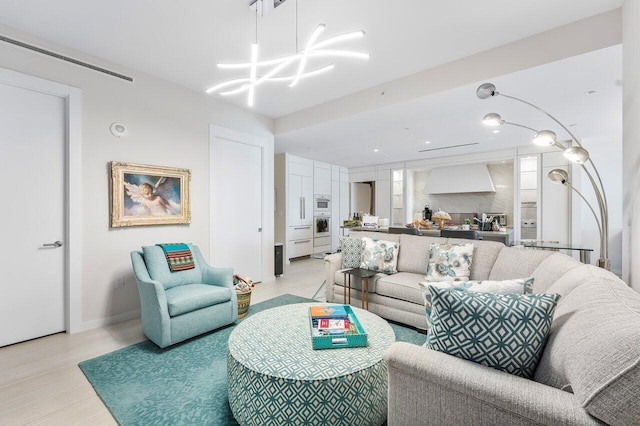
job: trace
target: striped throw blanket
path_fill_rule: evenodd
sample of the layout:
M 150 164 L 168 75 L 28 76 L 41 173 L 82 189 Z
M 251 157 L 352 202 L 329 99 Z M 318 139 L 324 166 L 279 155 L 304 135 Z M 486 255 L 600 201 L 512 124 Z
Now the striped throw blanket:
M 164 244 L 157 244 L 157 246 L 161 247 L 163 250 L 168 263 L 169 268 L 171 272 L 175 272 L 187 270 L 195 268 L 194 258 L 192 253 L 187 244 L 181 243 L 166 243 Z

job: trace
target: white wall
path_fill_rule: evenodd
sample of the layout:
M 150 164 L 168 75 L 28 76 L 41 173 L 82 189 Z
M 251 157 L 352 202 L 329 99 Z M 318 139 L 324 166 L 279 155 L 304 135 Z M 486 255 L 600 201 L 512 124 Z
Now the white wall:
M 0 43 L 0 67 L 36 76 L 79 88 L 82 92 L 82 179 L 83 203 L 81 215 L 83 219 L 82 272 L 82 322 L 86 328 L 137 316 L 139 312 L 139 299 L 129 257 L 129 251 L 160 242 L 191 241 L 202 248 L 204 256 L 208 257 L 209 237 L 209 123 L 272 139 L 274 121 L 215 100 L 206 96 L 137 72 L 0 25 L 0 32 L 4 35 L 135 77 L 134 84 L 87 69 L 4 43 Z M 109 165 L 110 161 L 128 162 L 187 168 L 191 170 L 192 225 L 162 226 L 109 229 Z M 119 140 L 109 133 L 109 125 L 117 120 L 129 126 L 129 136 Z M 125 287 L 117 290 L 114 283 L 125 277 Z
M 623 201 L 622 184 L 623 177 L 619 167 L 623 163 L 622 152 L 622 141 L 613 141 L 585 138 L 581 142 L 589 152 L 601 176 L 605 189 L 609 212 L 609 259 L 611 259 L 611 271 L 619 275 L 622 274 L 622 206 Z M 582 199 L 572 191 L 573 225 L 573 242 L 595 249 L 591 256 L 592 263 L 596 265 L 596 261 L 600 256 L 600 241 L 598 229 L 593 215 Z M 573 164 L 571 180 L 574 186 L 581 191 L 598 214 L 598 204 L 590 182 L 580 166 Z M 595 179 L 597 179 L 593 169 L 589 168 Z
M 623 151 L 623 200 L 624 206 L 623 251 L 624 255 L 623 266 L 623 279 L 631 285 L 635 290 L 640 291 L 640 264 L 637 260 L 640 250 L 640 172 L 640 128 L 640 65 L 640 3 L 636 0 L 626 0 L 623 5 Z

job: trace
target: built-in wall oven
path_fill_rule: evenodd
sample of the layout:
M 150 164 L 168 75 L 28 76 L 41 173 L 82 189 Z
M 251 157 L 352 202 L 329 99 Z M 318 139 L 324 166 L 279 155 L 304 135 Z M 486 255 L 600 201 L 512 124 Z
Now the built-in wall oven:
M 331 245 L 331 217 L 327 214 L 317 213 L 314 218 L 314 246 L 317 247 Z
M 314 197 L 314 212 L 317 216 L 320 213 L 331 214 L 331 196 L 329 195 L 316 194 Z

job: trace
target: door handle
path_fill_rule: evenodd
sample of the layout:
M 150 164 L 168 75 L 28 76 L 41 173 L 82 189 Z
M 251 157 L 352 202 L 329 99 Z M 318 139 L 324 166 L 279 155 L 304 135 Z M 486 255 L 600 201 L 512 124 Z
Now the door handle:
M 41 246 L 44 247 L 49 247 L 58 248 L 62 246 L 63 246 L 63 242 L 58 240 L 52 243 L 46 243 Z
M 299 244 L 308 243 L 312 240 L 305 240 L 301 241 L 295 241 L 294 244 Z
M 303 197 L 303 219 L 306 219 L 306 199 L 307 198 Z
M 302 221 L 303 217 L 303 197 L 300 197 L 299 200 L 299 204 L 300 208 L 299 213 L 299 217 Z

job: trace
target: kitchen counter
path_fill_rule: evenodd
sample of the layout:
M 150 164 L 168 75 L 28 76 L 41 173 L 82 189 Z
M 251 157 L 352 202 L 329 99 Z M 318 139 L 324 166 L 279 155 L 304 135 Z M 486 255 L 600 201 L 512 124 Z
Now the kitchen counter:
M 482 240 L 501 242 L 507 246 L 511 246 L 513 243 L 514 232 L 512 228 L 507 228 L 501 231 L 477 231 Z M 387 227 L 372 228 L 362 227 L 346 227 L 342 226 L 341 229 L 347 229 L 351 231 L 363 231 L 372 232 L 389 233 L 389 228 Z M 438 237 L 440 236 L 440 230 L 436 229 L 426 230 L 428 229 L 419 229 L 418 231 L 419 235 Z

